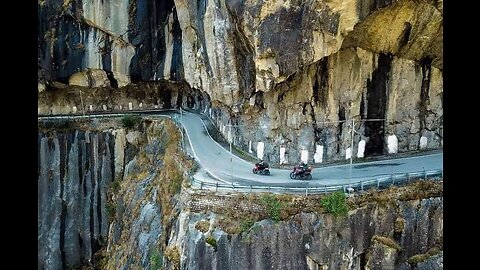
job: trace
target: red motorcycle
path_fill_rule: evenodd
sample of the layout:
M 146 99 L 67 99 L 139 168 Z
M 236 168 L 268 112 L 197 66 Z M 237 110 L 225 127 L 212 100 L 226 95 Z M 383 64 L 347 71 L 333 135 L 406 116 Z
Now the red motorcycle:
M 293 167 L 293 171 L 290 174 L 290 178 L 293 179 L 310 180 L 312 179 L 312 175 L 311 174 L 313 170 L 314 169 L 310 166 L 306 169 L 305 170 L 302 166 L 296 165 Z
M 252 172 L 255 174 L 259 174 L 270 175 L 270 171 L 268 165 L 269 164 L 266 164 L 262 166 L 258 163 L 256 163 L 254 169 L 253 167 Z

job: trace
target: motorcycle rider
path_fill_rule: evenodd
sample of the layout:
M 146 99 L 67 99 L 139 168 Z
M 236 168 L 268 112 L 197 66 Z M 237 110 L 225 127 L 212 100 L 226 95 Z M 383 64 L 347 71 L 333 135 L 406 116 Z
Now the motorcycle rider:
M 263 170 L 265 168 L 269 166 L 263 161 L 265 160 L 261 159 L 259 163 L 258 162 L 259 170 Z
M 299 173 L 302 174 L 307 171 L 308 167 L 308 164 L 307 164 L 303 161 L 302 160 L 299 167 L 300 171 Z

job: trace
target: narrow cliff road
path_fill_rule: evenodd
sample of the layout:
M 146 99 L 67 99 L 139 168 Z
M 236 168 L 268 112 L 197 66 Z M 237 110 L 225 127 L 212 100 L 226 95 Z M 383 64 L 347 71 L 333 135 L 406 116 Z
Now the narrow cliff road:
M 434 154 L 404 158 L 377 161 L 353 164 L 352 169 L 352 177 L 350 183 L 350 164 L 338 165 L 314 169 L 312 175 L 312 180 L 292 180 L 289 176 L 291 170 L 281 169 L 271 169 L 271 175 L 267 176 L 263 175 L 256 175 L 252 173 L 253 163 L 248 162 L 232 154 L 212 139 L 207 130 L 202 120 L 198 115 L 188 112 L 184 112 L 182 116 L 176 118 L 181 122 L 185 129 L 195 157 L 199 162 L 203 169 L 213 178 L 221 182 L 228 182 L 240 185 L 295 187 L 304 187 L 307 185 L 310 187 L 329 185 L 341 185 L 371 179 L 375 176 L 412 172 L 426 170 L 439 170 L 443 169 L 443 152 Z M 195 177 L 202 178 L 201 172 Z M 203 177 L 202 181 L 209 181 Z
M 210 135 L 203 121 L 198 114 L 183 111 L 182 115 L 177 110 L 153 110 L 151 111 L 135 111 L 112 113 L 93 114 L 85 116 L 66 115 L 62 116 L 39 116 L 39 120 L 56 119 L 67 119 L 87 117 L 91 118 L 102 117 L 119 117 L 132 113 L 145 115 L 151 117 L 172 117 L 184 127 L 189 144 L 188 150 L 197 160 L 202 168 L 193 176 L 197 181 L 209 184 L 231 184 L 243 186 L 272 187 L 299 188 L 317 188 L 329 186 L 357 184 L 361 181 L 374 180 L 386 182 L 388 177 L 393 174 L 403 174 L 415 172 L 443 170 L 443 152 L 420 156 L 359 163 L 352 164 L 350 179 L 350 164 L 328 166 L 314 169 L 312 175 L 312 180 L 294 180 L 289 177 L 291 169 L 271 169 L 271 176 L 252 174 L 253 163 L 248 162 L 232 154 L 213 139 Z

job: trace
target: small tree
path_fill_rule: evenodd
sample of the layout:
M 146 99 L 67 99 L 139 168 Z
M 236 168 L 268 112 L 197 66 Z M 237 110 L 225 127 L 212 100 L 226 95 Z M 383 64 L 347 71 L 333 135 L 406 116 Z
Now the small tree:
M 208 238 L 207 236 L 205 240 L 206 242 L 206 243 L 210 244 L 214 249 L 214 251 L 217 251 L 217 243 L 216 239 L 212 236 L 208 236 Z
M 321 198 L 321 204 L 327 212 L 331 213 L 335 216 L 346 216 L 348 211 L 348 206 L 346 201 L 346 197 L 344 193 L 340 191 L 336 191 L 336 192 Z

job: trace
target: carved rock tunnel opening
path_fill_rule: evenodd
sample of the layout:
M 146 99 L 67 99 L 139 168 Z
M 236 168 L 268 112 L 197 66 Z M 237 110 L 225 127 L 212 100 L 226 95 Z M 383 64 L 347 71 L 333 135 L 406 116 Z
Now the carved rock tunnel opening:
M 384 119 L 385 117 L 387 93 L 387 88 L 393 55 L 381 53 L 378 59 L 378 67 L 372 74 L 371 80 L 367 80 L 367 95 L 366 99 L 367 119 Z M 370 138 L 366 144 L 365 151 L 365 156 L 382 155 L 384 152 L 385 121 L 367 121 L 365 124 L 365 136 Z

